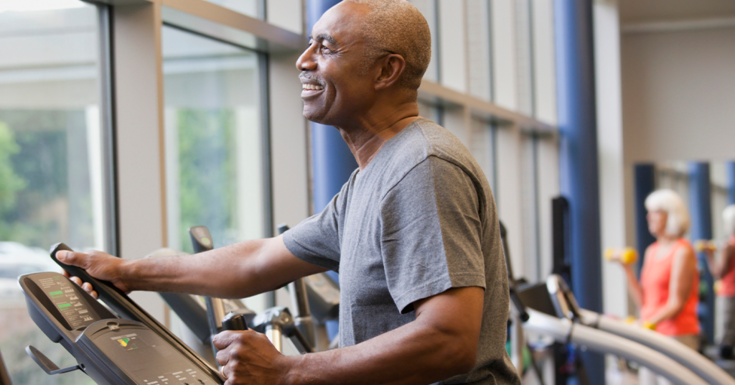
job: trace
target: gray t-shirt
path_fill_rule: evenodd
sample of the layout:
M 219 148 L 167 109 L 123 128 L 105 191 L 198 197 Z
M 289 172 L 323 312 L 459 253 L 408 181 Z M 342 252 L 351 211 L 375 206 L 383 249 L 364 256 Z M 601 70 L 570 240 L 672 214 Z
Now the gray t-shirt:
M 443 381 L 448 384 L 520 384 L 519 380 L 505 349 L 509 296 L 506 267 L 502 250 L 495 204 L 490 187 L 479 166 L 464 145 L 447 130 L 428 120 L 421 118 L 410 124 L 387 142 L 364 170 L 357 169 L 324 211 L 307 219 L 283 235 L 287 248 L 300 259 L 339 272 L 341 292 L 339 326 L 341 346 L 352 346 L 416 320 L 413 302 L 439 294 L 451 288 L 475 286 L 485 288 L 483 318 L 476 366 L 470 373 Z

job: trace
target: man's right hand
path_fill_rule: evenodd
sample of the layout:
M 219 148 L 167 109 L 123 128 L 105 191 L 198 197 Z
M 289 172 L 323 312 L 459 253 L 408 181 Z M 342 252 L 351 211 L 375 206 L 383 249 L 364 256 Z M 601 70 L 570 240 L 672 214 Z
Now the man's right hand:
M 123 281 L 122 273 L 124 269 L 130 262 L 110 255 L 101 251 L 79 252 L 66 251 L 62 250 L 57 252 L 56 256 L 59 261 L 69 265 L 77 266 L 85 270 L 93 277 L 99 280 L 112 282 L 118 288 L 128 294 L 132 289 Z M 64 270 L 64 275 L 68 277 L 96 299 L 97 294 L 90 283 L 82 282 L 80 278 L 76 277 L 70 277 L 69 273 Z

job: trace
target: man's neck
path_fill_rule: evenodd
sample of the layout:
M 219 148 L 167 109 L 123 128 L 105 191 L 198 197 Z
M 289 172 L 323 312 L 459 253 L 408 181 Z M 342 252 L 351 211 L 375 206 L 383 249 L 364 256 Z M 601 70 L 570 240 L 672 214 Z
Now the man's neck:
M 418 118 L 417 108 L 411 108 L 398 110 L 393 113 L 378 119 L 371 119 L 368 117 L 359 120 L 349 127 L 337 127 L 354 156 L 361 171 L 372 161 L 385 143 Z

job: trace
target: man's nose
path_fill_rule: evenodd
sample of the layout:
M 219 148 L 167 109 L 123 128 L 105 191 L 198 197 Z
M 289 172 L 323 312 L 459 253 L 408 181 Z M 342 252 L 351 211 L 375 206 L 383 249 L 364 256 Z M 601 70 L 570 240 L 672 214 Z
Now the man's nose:
M 314 70 L 316 67 L 316 63 L 313 56 L 313 49 L 314 45 L 310 46 L 301 55 L 297 60 L 296 65 L 297 69 L 302 70 Z

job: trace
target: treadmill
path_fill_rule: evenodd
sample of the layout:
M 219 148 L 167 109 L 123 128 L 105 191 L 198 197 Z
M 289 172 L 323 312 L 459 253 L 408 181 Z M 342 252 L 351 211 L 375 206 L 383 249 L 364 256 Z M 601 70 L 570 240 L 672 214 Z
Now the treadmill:
M 735 385 L 735 379 L 728 374 L 714 363 L 696 351 L 691 349 L 676 341 L 650 330 L 633 326 L 589 310 L 583 309 L 579 306 L 573 293 L 562 277 L 558 275 L 551 275 L 546 282 L 546 287 L 550 295 L 557 316 L 568 319 L 574 322 L 636 342 L 662 353 L 693 372 L 712 385 Z
M 546 284 L 520 286 L 515 294 L 519 300 L 512 301 L 514 307 L 523 307 L 530 317 L 522 324 L 525 331 L 550 336 L 558 343 L 565 344 L 571 343 L 601 354 L 613 354 L 635 362 L 670 380 L 673 384 L 684 385 L 700 385 L 709 383 L 691 370 L 662 353 L 644 345 L 604 331 L 582 324 L 573 322 L 564 316 L 559 316 L 557 309 L 561 308 L 561 314 L 567 314 L 569 306 L 564 299 L 552 299 Z
M 61 344 L 77 361 L 78 365 L 61 369 L 33 346 L 26 347 L 26 351 L 37 364 L 49 375 L 81 370 L 97 383 L 103 385 L 223 385 L 225 381 L 217 370 L 111 283 L 97 280 L 79 268 L 61 263 L 54 257 L 59 250 L 71 250 L 61 243 L 52 247 L 51 256 L 54 261 L 71 274 L 91 284 L 109 308 L 105 307 L 78 286 L 61 274 L 53 272 L 32 273 L 19 277 L 18 282 L 25 295 L 29 314 L 38 327 L 53 341 Z
M 586 348 L 591 351 L 606 354 L 613 354 L 638 363 L 643 366 L 668 379 L 673 383 L 679 385 L 703 385 L 709 383 L 693 372 L 662 353 L 640 344 L 612 334 L 564 319 L 560 319 L 554 316 L 528 308 L 527 310 L 530 316 L 529 320 L 524 324 L 524 330 L 550 336 L 558 343 L 572 343 Z

